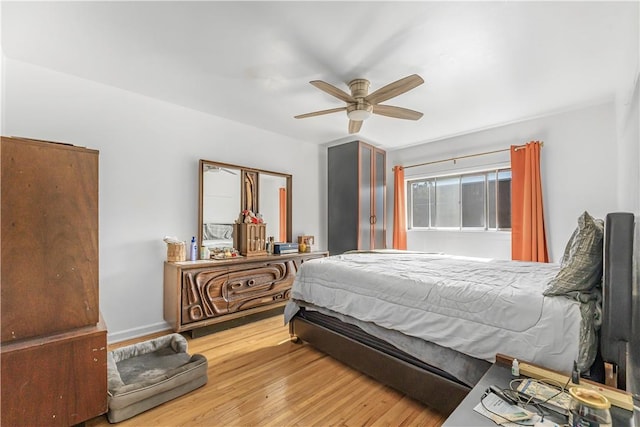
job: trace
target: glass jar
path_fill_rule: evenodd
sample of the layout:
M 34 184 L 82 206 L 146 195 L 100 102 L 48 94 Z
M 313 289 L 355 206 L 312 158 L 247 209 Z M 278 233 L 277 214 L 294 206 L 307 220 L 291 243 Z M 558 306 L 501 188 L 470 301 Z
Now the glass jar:
M 612 427 L 612 422 L 610 411 L 610 402 L 606 397 L 596 391 L 590 389 L 578 387 L 571 387 L 568 392 L 572 397 L 569 414 L 569 425 L 572 427 Z

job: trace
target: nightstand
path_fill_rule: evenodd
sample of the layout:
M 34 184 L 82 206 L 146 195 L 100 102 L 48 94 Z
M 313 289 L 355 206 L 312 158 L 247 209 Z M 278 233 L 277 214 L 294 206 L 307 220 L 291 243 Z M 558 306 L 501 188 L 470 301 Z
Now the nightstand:
M 473 408 L 479 403 L 481 398 L 485 391 L 489 386 L 494 385 L 502 389 L 508 387 L 510 381 L 514 378 L 511 374 L 511 367 L 510 362 L 499 356 L 496 361 L 464 399 L 445 421 L 442 427 L 454 427 L 471 426 L 478 427 L 489 426 L 497 426 L 493 421 L 476 412 Z M 612 425 L 618 427 L 625 427 L 640 426 L 640 413 L 637 409 L 633 411 L 626 410 L 613 406 L 611 408 L 611 414 L 613 421 Z M 547 418 L 561 425 L 567 423 L 567 418 L 549 411 L 550 415 L 544 416 Z

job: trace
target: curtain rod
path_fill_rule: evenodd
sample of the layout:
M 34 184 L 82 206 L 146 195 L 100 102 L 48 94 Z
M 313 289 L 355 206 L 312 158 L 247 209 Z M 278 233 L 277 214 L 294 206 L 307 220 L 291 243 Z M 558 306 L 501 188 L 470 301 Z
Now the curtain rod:
M 404 169 L 428 165 L 445 162 L 451 161 L 455 162 L 460 159 L 475 157 L 502 152 L 510 151 L 512 148 L 505 148 L 507 149 L 502 149 L 473 154 L 461 156 L 440 160 L 428 162 L 406 166 L 400 166 Z M 524 148 L 527 144 L 515 146 L 515 151 Z M 537 141 L 531 141 L 534 142 L 540 142 L 540 146 L 543 147 L 545 142 Z

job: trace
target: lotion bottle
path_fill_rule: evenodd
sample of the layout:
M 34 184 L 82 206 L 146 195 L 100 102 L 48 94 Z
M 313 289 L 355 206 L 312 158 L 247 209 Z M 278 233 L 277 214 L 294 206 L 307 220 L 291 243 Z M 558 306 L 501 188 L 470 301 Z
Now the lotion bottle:
M 190 252 L 190 259 L 191 261 L 195 261 L 198 260 L 198 252 L 195 236 L 193 236 L 191 241 Z
M 511 372 L 513 376 L 517 376 L 516 377 L 520 375 L 519 363 L 517 359 L 514 358 L 512 362 Z

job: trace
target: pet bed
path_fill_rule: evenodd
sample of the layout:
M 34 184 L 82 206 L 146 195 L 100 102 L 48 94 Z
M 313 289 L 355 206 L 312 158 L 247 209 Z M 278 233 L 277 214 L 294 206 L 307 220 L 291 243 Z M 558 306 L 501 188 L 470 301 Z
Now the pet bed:
M 107 417 L 111 423 L 122 421 L 191 391 L 207 383 L 207 359 L 201 354 L 188 355 L 187 350 L 187 341 L 181 334 L 171 334 L 165 336 L 117 349 L 108 353 L 108 408 Z

